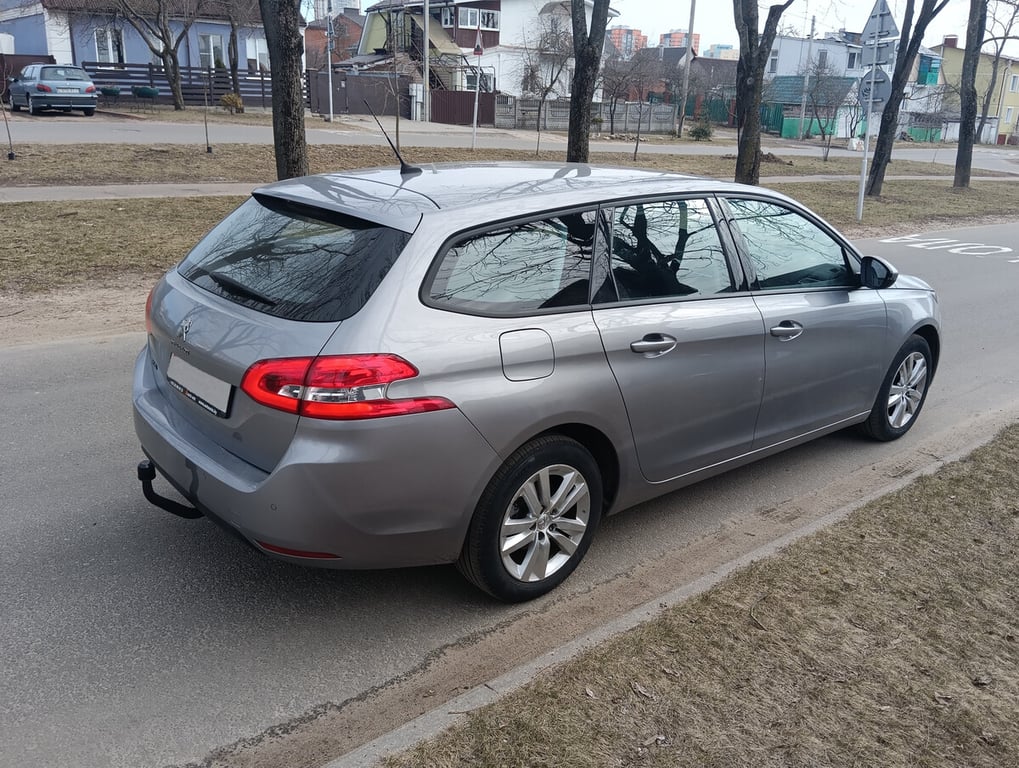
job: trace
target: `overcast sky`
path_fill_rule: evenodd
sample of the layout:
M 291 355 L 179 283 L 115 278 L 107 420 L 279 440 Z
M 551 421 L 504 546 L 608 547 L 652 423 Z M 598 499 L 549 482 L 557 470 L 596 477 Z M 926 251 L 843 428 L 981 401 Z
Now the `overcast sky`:
M 803 35 L 809 33 L 812 16 L 816 17 L 816 29 L 819 36 L 842 28 L 858 32 L 862 30 L 874 5 L 874 0 L 795 0 L 783 14 L 779 27 L 790 25 Z M 649 46 L 657 45 L 660 34 L 676 29 L 685 30 L 689 24 L 690 0 L 612 0 L 611 7 L 620 13 L 619 17 L 610 21 L 610 26 L 627 26 L 638 29 L 649 38 Z M 729 44 L 739 48 L 733 20 L 733 6 L 731 0 L 698 0 L 693 31 L 700 35 L 701 50 L 713 44 Z M 959 45 L 963 46 L 969 5 L 968 0 L 950 0 L 947 6 L 930 25 L 924 43 L 928 47 L 940 44 L 945 34 L 957 34 L 960 38 Z M 905 7 L 905 0 L 886 0 L 897 24 L 901 25 Z M 771 2 L 759 4 L 762 28 Z

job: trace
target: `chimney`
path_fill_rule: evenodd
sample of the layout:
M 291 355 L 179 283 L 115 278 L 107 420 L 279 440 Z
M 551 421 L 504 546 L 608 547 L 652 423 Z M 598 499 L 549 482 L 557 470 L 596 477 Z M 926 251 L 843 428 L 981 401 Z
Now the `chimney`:
M 943 44 L 945 48 L 958 48 L 958 39 L 959 39 L 957 35 L 946 35 L 943 40 Z

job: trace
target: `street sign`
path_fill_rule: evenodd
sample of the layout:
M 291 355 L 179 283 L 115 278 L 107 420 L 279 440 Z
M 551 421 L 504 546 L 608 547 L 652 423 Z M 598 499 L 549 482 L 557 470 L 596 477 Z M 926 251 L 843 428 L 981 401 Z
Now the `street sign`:
M 861 35 L 861 39 L 864 46 L 872 45 L 882 39 L 899 36 L 899 30 L 885 0 L 877 0 Z
M 861 78 L 858 91 L 860 105 L 866 105 L 871 102 L 871 91 L 873 87 L 872 103 L 875 111 L 880 112 L 891 95 L 891 83 L 888 74 L 878 66 L 872 73 L 869 72 Z

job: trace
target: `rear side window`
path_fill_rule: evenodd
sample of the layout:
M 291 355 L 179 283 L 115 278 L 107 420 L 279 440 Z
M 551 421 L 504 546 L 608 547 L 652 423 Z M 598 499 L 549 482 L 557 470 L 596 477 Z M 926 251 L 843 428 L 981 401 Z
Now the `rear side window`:
M 301 321 L 338 321 L 352 316 L 364 305 L 397 259 L 411 235 L 356 218 L 264 198 L 251 198 L 226 218 L 196 246 L 178 268 L 180 274 L 197 285 L 235 302 L 274 316 Z
M 482 314 L 509 315 L 587 305 L 596 214 L 591 212 L 565 214 L 532 222 L 513 224 L 494 230 L 469 236 L 453 244 L 444 255 L 432 279 L 428 294 L 431 303 L 443 307 Z
M 702 297 L 733 291 L 733 281 L 713 217 L 705 200 L 685 199 L 635 204 L 618 207 L 614 210 L 611 246 L 611 269 L 618 300 L 622 301 L 669 297 Z

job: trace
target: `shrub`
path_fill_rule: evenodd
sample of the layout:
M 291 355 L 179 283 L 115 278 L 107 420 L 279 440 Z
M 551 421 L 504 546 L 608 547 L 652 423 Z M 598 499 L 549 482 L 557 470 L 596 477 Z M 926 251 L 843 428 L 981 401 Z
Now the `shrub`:
M 696 141 L 706 140 L 710 140 L 712 133 L 712 129 L 710 123 L 706 121 L 699 122 L 690 129 L 688 135 Z
M 244 109 L 242 97 L 234 93 L 227 93 L 220 97 L 220 105 L 231 114 L 239 113 L 243 113 Z

